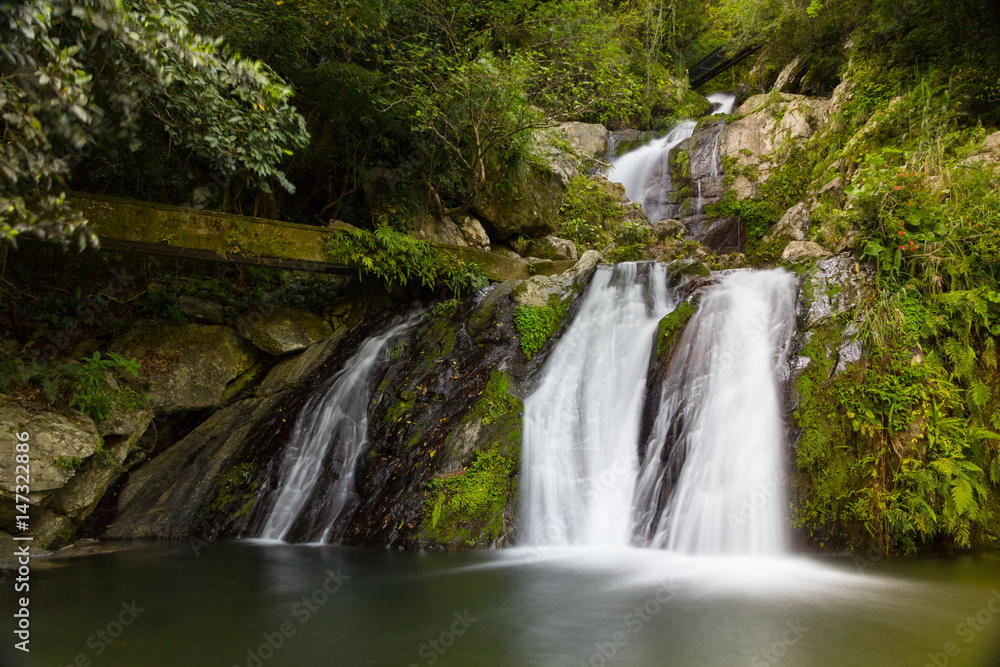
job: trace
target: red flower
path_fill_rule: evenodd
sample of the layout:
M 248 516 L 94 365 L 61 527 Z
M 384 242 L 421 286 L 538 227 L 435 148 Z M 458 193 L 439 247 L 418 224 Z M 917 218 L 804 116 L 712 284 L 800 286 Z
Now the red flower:
M 904 230 L 900 230 L 899 233 L 900 236 L 902 236 L 906 233 L 905 232 Z
M 900 246 L 899 247 L 900 250 L 904 250 L 905 248 L 906 247 L 902 245 Z

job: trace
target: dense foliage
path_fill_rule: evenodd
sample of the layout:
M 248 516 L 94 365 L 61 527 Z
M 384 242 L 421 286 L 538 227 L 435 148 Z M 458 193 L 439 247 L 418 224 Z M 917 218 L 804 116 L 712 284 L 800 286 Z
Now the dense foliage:
M 123 167 L 141 159 L 107 150 L 89 159 L 86 172 L 78 175 L 80 185 L 182 204 L 194 203 L 236 211 L 262 213 L 309 223 L 334 217 L 362 226 L 388 223 L 403 229 L 413 210 L 447 212 L 463 208 L 481 190 L 486 172 L 494 182 L 517 176 L 530 156 L 531 131 L 560 120 L 601 121 L 613 126 L 669 124 L 672 109 L 687 102 L 682 64 L 685 52 L 695 53 L 718 40 L 700 3 L 647 0 L 610 4 L 597 0 L 507 0 L 492 3 L 308 0 L 228 0 L 217 2 L 196 1 L 188 5 L 191 25 L 200 33 L 222 37 L 235 52 L 264 61 L 296 90 L 296 101 L 313 138 L 311 146 L 284 161 L 283 169 L 297 186 L 297 194 L 257 192 L 243 177 L 216 179 L 211 167 L 162 150 L 169 147 L 154 133 L 141 128 L 148 147 L 143 172 L 156 171 L 158 182 Z
M 802 399 L 795 417 L 803 430 L 797 450 L 796 521 L 817 543 L 865 548 L 873 544 L 887 552 L 996 543 L 995 519 L 1000 499 L 1000 391 L 995 348 L 1000 329 L 1000 297 L 995 290 L 1000 176 L 981 145 L 987 128 L 997 123 L 993 103 L 1000 78 L 1000 44 L 986 4 L 896 3 L 894 9 L 880 3 L 829 3 L 772 30 L 815 30 L 825 11 L 835 15 L 850 6 L 868 18 L 840 36 L 853 35 L 852 63 L 828 70 L 849 79 L 849 96 L 825 132 L 806 143 L 763 188 L 761 201 L 732 204 L 748 221 L 755 236 L 765 232 L 783 210 L 835 176 L 845 184 L 843 196 L 821 196 L 812 213 L 812 238 L 831 248 L 846 247 L 873 270 L 874 288 L 851 315 L 815 332 L 803 354 L 813 360 L 796 387 Z M 845 330 L 867 350 L 864 362 L 835 374 L 838 341 Z
M 428 288 L 436 288 L 439 282 L 457 296 L 467 295 L 486 286 L 488 281 L 477 265 L 463 262 L 445 251 L 433 248 L 430 244 L 403 233 L 398 232 L 387 226 L 381 226 L 370 232 L 357 229 L 340 230 L 331 236 L 327 252 L 333 259 L 358 268 L 359 272 L 382 280 L 390 285 L 403 286 L 418 284 Z
M 92 150 L 118 142 L 138 147 L 137 125 L 143 116 L 154 118 L 171 140 L 192 153 L 208 167 L 229 174 L 242 169 L 256 186 L 267 189 L 272 182 L 293 190 L 279 163 L 308 140 L 303 120 L 288 103 L 292 91 L 264 65 L 232 56 L 220 41 L 192 33 L 187 23 L 195 8 L 188 2 L 115 2 L 111 0 L 55 1 L 34 0 L 22 3 L 0 2 L 0 108 L 4 119 L 0 189 L 0 242 L 28 231 L 43 238 L 62 239 L 81 231 L 82 217 L 71 210 L 65 197 L 66 181 Z

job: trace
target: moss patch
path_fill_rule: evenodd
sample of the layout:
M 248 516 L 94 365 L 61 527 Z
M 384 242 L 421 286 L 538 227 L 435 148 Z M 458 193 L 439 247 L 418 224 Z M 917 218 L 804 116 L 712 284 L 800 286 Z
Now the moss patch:
M 678 336 L 696 311 L 696 306 L 689 302 L 685 302 L 662 318 L 659 323 L 659 332 L 657 340 L 657 356 L 660 361 L 668 361 Z
M 503 536 L 505 510 L 514 492 L 514 478 L 520 459 L 520 446 L 523 423 L 523 402 L 512 393 L 509 376 L 501 372 L 493 371 L 487 384 L 463 421 L 463 425 L 479 419 L 484 424 L 477 443 L 479 449 L 470 465 L 457 474 L 432 480 L 427 488 L 422 533 L 430 543 L 452 547 L 490 547 Z
M 559 328 L 567 312 L 568 304 L 562 301 L 558 295 L 551 295 L 548 304 L 543 307 L 524 305 L 518 307 L 515 312 L 514 319 L 520 338 L 520 346 L 527 358 L 531 359 L 544 345 L 548 340 Z
M 256 503 L 256 491 L 259 485 L 259 481 L 249 482 L 256 468 L 250 463 L 244 463 L 230 469 L 220 478 L 218 488 L 214 498 L 199 514 L 199 519 L 205 519 L 226 512 L 232 512 L 232 518 L 238 518 L 249 516 Z

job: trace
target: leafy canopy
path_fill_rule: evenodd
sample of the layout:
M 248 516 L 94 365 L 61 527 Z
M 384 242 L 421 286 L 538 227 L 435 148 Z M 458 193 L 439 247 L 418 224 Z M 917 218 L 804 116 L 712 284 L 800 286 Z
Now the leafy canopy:
M 69 207 L 64 185 L 73 167 L 99 144 L 126 138 L 135 149 L 138 145 L 136 122 L 143 114 L 158 118 L 174 143 L 192 152 L 212 169 L 227 173 L 245 170 L 257 186 L 267 190 L 273 182 L 288 190 L 294 189 L 279 167 L 281 160 L 309 142 L 304 120 L 289 103 L 293 91 L 265 65 L 229 54 L 219 38 L 209 38 L 193 33 L 187 24 L 196 11 L 193 4 L 181 1 L 31 0 L 22 3 L 0 2 L 0 109 L 5 121 L 0 158 L 0 241 L 28 232 L 43 238 L 64 239 L 77 234 L 82 247 L 87 241 L 84 218 Z

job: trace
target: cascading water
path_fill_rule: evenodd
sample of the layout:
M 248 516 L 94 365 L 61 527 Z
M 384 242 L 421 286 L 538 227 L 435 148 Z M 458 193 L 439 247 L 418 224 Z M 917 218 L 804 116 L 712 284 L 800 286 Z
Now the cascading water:
M 644 263 L 602 267 L 595 276 L 578 315 L 547 361 L 538 388 L 525 402 L 522 544 L 555 546 L 582 545 L 625 546 L 637 540 L 641 545 L 694 554 L 779 555 L 785 552 L 783 429 L 776 371 L 783 362 L 794 324 L 795 276 L 783 270 L 728 273 L 706 289 L 700 306 L 677 343 L 660 396 L 660 406 L 641 467 L 637 465 L 640 406 L 650 352 L 659 319 L 672 308 L 672 299 L 666 290 L 663 265 Z
M 411 326 L 413 317 L 392 326 L 380 335 L 367 339 L 341 369 L 310 397 L 298 415 L 279 469 L 276 487 L 268 502 L 258 537 L 273 540 L 286 540 L 292 536 L 301 541 L 326 542 L 355 495 L 354 472 L 357 460 L 367 447 L 367 416 L 371 379 L 391 342 Z
M 620 183 L 625 186 L 627 197 L 633 201 L 640 202 L 648 218 L 655 222 L 663 218 L 671 204 L 670 197 L 672 189 L 672 183 L 669 177 L 669 156 L 672 149 L 691 136 L 696 126 L 696 121 L 686 120 L 675 125 L 666 136 L 652 141 L 643 146 L 612 160 L 607 176 L 609 180 Z
M 709 94 L 706 98 L 713 107 L 711 111 L 711 115 L 720 114 L 731 115 L 736 100 L 736 96 L 729 93 L 721 92 Z
M 640 203 L 648 218 L 654 222 L 670 217 L 674 214 L 677 202 L 672 201 L 673 185 L 670 174 L 669 157 L 672 150 L 692 135 L 697 124 L 694 120 L 683 120 L 673 127 L 665 137 L 655 139 L 646 144 L 619 157 L 610 159 L 610 168 L 607 174 L 607 179 L 624 185 L 629 199 Z M 730 114 L 737 98 L 729 93 L 714 93 L 706 98 L 712 106 L 711 114 Z M 713 163 L 713 176 L 718 177 L 717 165 Z M 703 208 L 699 202 L 696 213 L 701 213 Z
M 536 390 L 525 402 L 523 453 L 523 481 L 522 542 L 531 545 L 628 545 L 631 539 L 630 518 L 638 460 L 637 447 L 641 406 L 650 352 L 658 322 L 673 306 L 666 288 L 666 265 L 649 263 L 626 263 L 597 269 L 575 319 L 548 359 Z
M 677 344 L 661 392 L 660 409 L 651 433 L 637 484 L 636 503 L 636 533 L 648 545 L 686 553 L 707 554 L 781 555 L 785 550 L 783 428 L 776 371 L 783 363 L 795 321 L 795 276 L 781 269 L 763 272 L 737 271 L 722 277 L 720 283 L 706 290 L 699 307 Z

